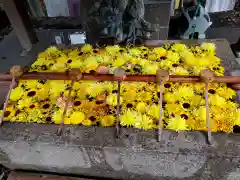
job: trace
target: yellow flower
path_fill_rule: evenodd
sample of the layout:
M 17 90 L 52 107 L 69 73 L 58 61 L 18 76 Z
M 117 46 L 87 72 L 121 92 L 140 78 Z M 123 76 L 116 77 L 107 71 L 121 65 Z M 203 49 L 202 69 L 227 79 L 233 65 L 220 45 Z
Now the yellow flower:
M 165 94 L 164 92 L 164 99 L 166 102 L 173 103 L 178 100 L 176 99 L 174 94 L 170 92 L 166 92 Z
M 82 45 L 81 52 L 86 53 L 93 51 L 92 50 L 92 46 L 89 44 L 85 44 L 83 47 Z
M 186 65 L 191 66 L 192 66 L 196 65 L 197 61 L 197 59 L 194 55 L 194 54 L 188 51 L 185 51 L 183 54 L 183 59 Z
M 240 109 L 238 109 L 236 110 L 236 114 L 235 125 L 236 125 L 240 126 Z
M 139 102 L 136 107 L 136 110 L 141 113 L 145 113 L 146 111 L 147 106 L 146 103 L 142 102 Z
M 11 93 L 10 96 L 10 100 L 15 101 L 19 100 L 23 95 L 24 94 L 24 90 L 20 87 L 19 86 L 15 88 L 14 88 Z
M 44 115 L 42 113 L 42 109 L 38 109 L 40 108 L 36 109 L 32 109 L 29 111 L 28 112 L 27 120 L 30 120 L 30 122 L 42 123 L 44 122 L 43 119 Z
M 133 126 L 135 125 L 137 121 L 136 122 L 137 114 L 135 111 L 132 111 L 128 109 L 128 110 L 121 115 L 120 116 L 120 123 L 122 126 L 126 126 L 128 127 Z
M 115 117 L 112 115 L 106 115 L 108 116 L 104 116 L 100 121 L 101 126 L 107 127 L 112 126 L 115 124 Z
M 175 96 L 181 97 L 186 99 L 189 98 L 193 97 L 194 95 L 193 89 L 189 87 L 185 86 L 180 86 L 177 91 L 176 90 Z
M 158 119 L 160 118 L 160 106 L 158 105 L 154 105 L 156 104 L 152 105 L 148 108 L 147 112 L 149 116 L 150 115 L 155 118 Z
M 61 56 L 56 59 L 57 63 L 65 63 L 69 60 L 68 56 L 64 56 L 66 55 L 62 56 Z
M 116 46 L 109 46 L 105 47 L 106 52 L 110 54 L 111 55 L 113 55 L 119 52 L 120 48 L 118 45 L 114 45 Z
M 125 59 L 120 57 L 118 58 L 113 62 L 113 66 L 116 67 L 120 67 L 126 63 Z
M 153 128 L 153 123 L 152 119 L 151 119 L 147 116 L 145 114 L 143 115 L 138 115 L 136 118 L 137 120 L 134 126 L 135 127 L 141 129 L 148 130 Z
M 56 54 L 59 50 L 58 51 L 57 47 L 53 46 L 51 46 L 44 51 L 50 54 Z
M 52 66 L 50 68 L 51 71 L 56 72 L 62 72 L 66 71 L 66 67 L 65 63 L 59 62 L 57 63 L 56 63 Z
M 137 48 L 131 48 L 130 50 L 129 48 L 129 53 L 134 56 L 137 56 L 141 54 L 141 50 L 140 50 Z
M 185 120 L 180 117 L 176 117 L 169 119 L 169 121 L 167 127 L 169 129 L 177 131 L 183 131 L 188 129 L 186 122 L 186 120 Z
M 26 107 L 29 107 L 33 102 L 31 98 L 25 98 L 20 100 L 19 99 L 17 106 L 19 109 L 22 109 Z
M 179 104 L 173 103 L 169 103 L 171 104 L 167 103 L 165 107 L 165 108 L 169 113 L 173 113 L 182 111 L 182 110 Z
M 189 75 L 189 74 L 188 70 L 187 70 L 182 67 L 175 67 L 177 68 L 172 68 L 171 71 L 172 73 L 170 74 L 177 75 L 187 75 L 185 76 Z
M 104 91 L 103 87 L 104 88 L 101 83 L 91 82 L 90 82 L 86 84 L 87 86 L 86 91 L 91 97 L 95 97 L 102 93 Z
M 194 115 L 195 115 L 197 119 L 201 120 L 206 121 L 206 107 L 204 106 L 202 107 L 201 107 L 195 110 Z
M 106 99 L 106 103 L 110 105 L 115 106 L 117 105 L 117 94 L 112 94 L 108 95 Z M 122 102 L 122 97 L 120 97 L 120 105 Z
M 202 49 L 206 50 L 211 53 L 214 54 L 216 50 L 216 45 L 213 43 L 205 43 L 207 42 L 203 43 L 202 42 L 201 47 Z
M 226 100 L 222 97 L 216 94 L 209 96 L 209 100 L 210 104 L 222 107 L 224 107 L 225 103 L 226 105 Z
M 73 112 L 70 117 L 69 120 L 70 118 L 70 123 L 73 124 L 81 124 L 82 122 L 85 118 L 85 117 L 84 113 L 80 112 Z
M 185 44 L 176 43 L 172 45 L 171 49 L 177 51 L 177 52 L 181 52 L 185 50 L 187 48 Z
M 86 119 L 82 121 L 82 125 L 87 126 L 91 126 L 92 125 L 92 121 L 88 119 Z
M 150 64 L 145 66 L 144 65 L 143 70 L 144 74 L 156 74 L 157 70 L 159 69 L 157 65 L 153 64 Z
M 159 56 L 159 57 L 164 56 L 168 55 L 167 54 L 167 52 L 164 48 L 160 47 L 155 47 L 157 48 L 153 48 L 153 52 Z
M 63 110 L 57 110 L 59 111 L 55 111 L 53 114 L 52 118 L 56 125 L 57 124 L 61 124 L 62 117 L 63 113 Z M 65 116 L 64 120 L 64 124 L 69 124 L 69 121 L 70 119 L 66 117 L 70 114 L 70 110 L 68 110 Z
M 236 97 L 236 91 L 235 91 L 232 89 L 225 87 L 223 88 L 218 88 L 217 90 L 217 94 L 227 99 L 230 99 L 234 97 L 235 95 Z
M 16 118 L 18 122 L 26 122 L 26 121 L 28 118 L 28 114 L 26 112 L 22 111 L 21 112 L 17 114 Z

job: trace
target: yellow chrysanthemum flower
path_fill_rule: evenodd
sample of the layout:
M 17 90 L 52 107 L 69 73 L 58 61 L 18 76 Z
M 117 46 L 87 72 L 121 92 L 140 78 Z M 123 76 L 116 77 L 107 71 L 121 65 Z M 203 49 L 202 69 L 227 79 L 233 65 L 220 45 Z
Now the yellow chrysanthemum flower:
M 61 124 L 62 117 L 63 113 L 63 110 L 60 110 L 56 111 L 53 113 L 52 118 L 56 125 L 57 124 Z M 67 117 L 70 113 L 70 110 L 68 110 L 65 116 L 64 120 L 64 124 L 71 124 L 69 123 L 70 121 L 71 120 Z
M 120 67 L 126 63 L 125 59 L 120 57 L 118 58 L 115 60 L 114 59 L 113 66 L 116 67 Z
M 139 56 L 141 54 L 141 50 L 137 48 L 131 48 L 130 50 L 129 48 L 129 53 L 134 56 Z
M 167 127 L 169 129 L 177 131 L 183 131 L 188 129 L 186 122 L 186 120 L 181 118 L 182 117 L 176 117 L 169 119 L 169 121 Z
M 135 124 L 134 123 L 134 127 L 141 129 L 147 130 L 152 129 L 154 125 L 153 124 L 153 120 L 149 118 L 149 117 L 144 114 L 145 115 L 138 115 L 136 118 L 137 120 Z
M 28 114 L 26 112 L 22 111 L 16 115 L 16 118 L 18 122 L 26 122 L 28 119 Z
M 23 95 L 24 94 L 24 90 L 20 87 L 19 86 L 15 88 L 14 88 L 11 93 L 10 96 L 10 100 L 12 101 L 16 101 L 20 99 Z
M 213 43 L 208 43 L 206 42 L 201 44 L 201 48 L 213 54 L 214 52 L 215 54 L 216 49 L 216 45 Z
M 84 119 L 82 122 L 82 125 L 87 126 L 91 126 L 92 125 L 92 121 L 88 119 Z
M 17 105 L 18 109 L 22 109 L 26 107 L 28 107 L 32 104 L 33 104 L 32 98 L 26 98 L 19 100 Z
M 157 54 L 158 57 L 165 56 L 167 56 L 167 52 L 164 48 L 160 47 L 155 47 L 157 48 L 153 48 L 152 53 L 153 51 L 156 55 Z
M 150 74 L 148 75 L 152 74 L 156 74 L 156 73 L 159 68 L 157 65 L 153 64 L 149 64 L 149 65 L 143 67 L 143 73 L 146 74 Z
M 135 111 L 127 110 L 127 111 L 120 115 L 120 124 L 123 126 L 128 126 L 126 127 L 134 126 L 136 124 L 137 120 L 136 117 L 137 119 L 137 113 Z
M 172 45 L 171 49 L 176 51 L 179 52 L 184 52 L 182 51 L 186 50 L 186 48 L 187 48 L 185 44 L 176 43 Z
M 186 99 L 189 98 L 193 97 L 194 95 L 193 88 L 185 86 L 180 86 L 175 93 L 175 96 L 181 97 Z
M 216 93 L 222 97 L 227 98 L 225 99 L 230 99 L 234 97 L 235 95 L 236 97 L 236 91 L 235 91 L 232 89 L 225 87 L 223 88 L 218 88 Z
M 73 112 L 70 116 L 69 120 L 70 118 L 70 123 L 73 124 L 81 124 L 84 119 L 85 119 L 85 117 L 84 113 L 80 112 Z
M 216 94 L 212 95 L 211 96 L 210 94 L 209 99 L 210 104 L 215 105 L 221 107 L 225 107 L 223 106 L 227 103 L 226 102 L 225 98 L 222 97 Z
M 139 102 L 136 106 L 136 110 L 141 113 L 145 113 L 147 109 L 147 107 L 146 103 L 142 102 Z
M 105 47 L 106 52 L 110 54 L 110 55 L 114 55 L 114 54 L 119 52 L 120 48 L 118 45 L 114 45 L 116 46 L 109 46 Z
M 112 94 L 108 95 L 106 99 L 106 103 L 110 105 L 115 106 L 117 105 L 117 94 Z M 122 97 L 120 97 L 120 105 L 122 102 Z
M 185 75 L 185 76 L 189 75 L 189 74 L 188 70 L 187 70 L 182 67 L 175 67 L 177 68 L 172 68 L 171 70 L 171 74 L 174 75 Z
M 157 119 L 161 118 L 160 117 L 160 106 L 158 105 L 154 105 L 156 104 L 150 106 L 150 108 L 149 106 L 147 111 L 148 115 L 149 115 Z
M 109 127 L 114 125 L 115 123 L 115 117 L 112 115 L 106 115 L 108 116 L 104 116 L 100 121 L 101 126 L 105 127 Z
M 51 65 L 50 69 L 53 73 L 54 72 L 62 72 L 66 71 L 66 64 L 62 62 L 57 62 L 59 63 L 55 63 L 52 67 Z
M 82 45 L 81 52 L 86 53 L 91 52 L 93 48 L 92 47 L 90 44 L 85 44 L 83 47 Z
M 234 124 L 240 126 L 240 109 L 236 110 L 236 118 Z
M 195 110 L 194 114 L 196 118 L 196 119 L 206 121 L 206 107 L 204 106 L 200 107 L 199 108 Z

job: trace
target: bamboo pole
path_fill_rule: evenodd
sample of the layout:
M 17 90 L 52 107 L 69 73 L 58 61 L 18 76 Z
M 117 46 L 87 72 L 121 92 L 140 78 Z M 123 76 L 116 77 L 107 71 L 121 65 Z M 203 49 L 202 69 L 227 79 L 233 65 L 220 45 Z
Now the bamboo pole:
M 23 80 L 35 80 L 33 79 L 40 80 L 71 80 L 70 76 L 66 73 L 54 72 L 29 72 L 23 74 L 20 79 Z M 85 80 L 106 81 L 116 81 L 120 80 L 119 78 L 113 75 L 107 74 L 109 75 L 103 74 L 92 74 L 84 73 L 81 80 Z M 175 82 L 192 83 L 196 83 L 203 82 L 200 77 L 201 76 L 186 76 L 174 75 L 170 75 L 169 78 L 168 82 Z M 126 77 L 123 81 L 131 81 L 150 82 L 156 82 L 156 75 L 126 75 Z M 240 84 L 240 76 L 216 76 L 213 82 L 217 83 Z M 11 75 L 8 73 L 0 73 L 0 83 L 1 81 L 8 82 L 6 81 L 11 81 L 12 79 Z

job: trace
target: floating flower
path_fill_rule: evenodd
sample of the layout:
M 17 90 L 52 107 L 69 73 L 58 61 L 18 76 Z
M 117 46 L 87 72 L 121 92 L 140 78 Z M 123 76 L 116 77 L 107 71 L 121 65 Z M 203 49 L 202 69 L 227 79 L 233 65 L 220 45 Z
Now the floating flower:
M 73 112 L 70 116 L 69 120 L 70 118 L 70 123 L 73 124 L 81 124 L 84 119 L 85 119 L 85 117 L 84 113 L 80 112 Z
M 160 106 L 158 105 L 151 105 L 150 108 L 149 106 L 147 111 L 148 115 L 149 115 L 157 119 L 161 118 L 160 117 Z
M 93 51 L 92 50 L 92 46 L 89 44 L 85 44 L 83 47 L 82 45 L 81 52 L 86 53 Z
M 135 127 L 141 129 L 147 130 L 152 129 L 154 125 L 153 124 L 152 118 L 151 120 L 148 116 L 147 117 L 144 113 L 143 115 L 138 115 L 136 118 L 137 120 L 134 126 Z
M 115 106 L 117 105 L 117 94 L 110 94 L 112 95 L 108 95 L 106 99 L 106 103 L 110 105 Z M 120 96 L 120 103 L 122 103 L 122 99 Z
M 92 121 L 88 119 L 86 119 L 82 121 L 82 125 L 87 126 L 91 126 L 92 125 Z
M 186 120 L 180 117 L 176 117 L 169 119 L 169 121 L 167 127 L 169 129 L 177 131 L 183 131 L 188 129 L 186 122 Z
M 133 126 L 136 124 L 137 120 L 136 117 L 137 119 L 137 113 L 134 111 L 128 109 L 128 110 L 121 115 L 120 116 L 120 123 L 122 126 L 126 126 L 128 127 Z
M 106 115 L 108 116 L 104 116 L 100 121 L 100 123 L 103 127 L 107 127 L 112 126 L 115 124 L 115 117 L 112 115 Z
M 12 101 L 16 101 L 20 99 L 23 95 L 24 93 L 24 89 L 23 91 L 22 87 L 15 87 L 17 88 L 13 89 L 10 95 L 10 100 Z
M 139 102 L 136 106 L 136 110 L 141 113 L 145 113 L 147 109 L 147 107 L 146 103 L 142 102 Z

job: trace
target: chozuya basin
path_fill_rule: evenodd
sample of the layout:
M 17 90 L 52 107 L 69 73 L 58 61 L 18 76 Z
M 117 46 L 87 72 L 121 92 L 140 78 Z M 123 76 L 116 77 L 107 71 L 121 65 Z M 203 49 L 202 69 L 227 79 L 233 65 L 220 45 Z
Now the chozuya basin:
M 240 178 L 239 165 L 240 146 L 238 134 L 213 133 L 213 144 L 209 145 L 206 141 L 206 133 L 200 132 L 182 132 L 178 133 L 171 131 L 164 130 L 162 134 L 163 140 L 159 142 L 156 141 L 156 131 L 146 131 L 130 128 L 120 128 L 120 138 L 115 138 L 115 128 L 88 127 L 65 125 L 61 137 L 56 134 L 58 125 L 36 124 L 4 123 L 0 130 L 0 164 L 13 169 L 22 169 L 74 174 L 83 174 L 89 176 L 95 176 L 104 178 L 131 179 L 159 179 L 163 178 L 176 180 L 179 179 L 215 179 L 222 180 Z M 231 70 L 239 68 L 227 42 L 223 40 L 211 40 L 217 45 L 217 56 L 223 59 L 227 73 L 231 73 Z M 189 43 L 199 43 L 195 41 Z

